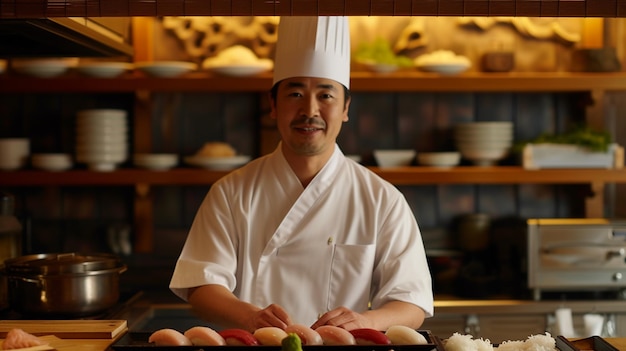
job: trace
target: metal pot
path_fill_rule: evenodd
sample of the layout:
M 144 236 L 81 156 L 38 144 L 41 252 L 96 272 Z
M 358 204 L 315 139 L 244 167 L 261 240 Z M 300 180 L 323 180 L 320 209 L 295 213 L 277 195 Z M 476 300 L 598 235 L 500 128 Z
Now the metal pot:
M 81 255 L 73 253 L 62 253 L 60 254 L 42 254 L 23 256 L 5 261 L 5 270 L 8 281 L 9 302 L 12 309 L 25 315 L 68 316 L 76 317 L 97 314 L 115 305 L 119 299 L 119 275 L 128 269 L 116 256 L 107 254 Z

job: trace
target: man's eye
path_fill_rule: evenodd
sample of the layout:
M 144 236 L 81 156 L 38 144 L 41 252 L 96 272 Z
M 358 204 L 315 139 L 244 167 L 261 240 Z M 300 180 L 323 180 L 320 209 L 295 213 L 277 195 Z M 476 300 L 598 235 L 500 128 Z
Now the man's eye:
M 321 98 L 324 99 L 330 99 L 334 97 L 330 94 L 321 94 Z
M 293 92 L 289 94 L 289 96 L 296 97 L 301 97 L 302 95 L 301 93 L 297 92 Z

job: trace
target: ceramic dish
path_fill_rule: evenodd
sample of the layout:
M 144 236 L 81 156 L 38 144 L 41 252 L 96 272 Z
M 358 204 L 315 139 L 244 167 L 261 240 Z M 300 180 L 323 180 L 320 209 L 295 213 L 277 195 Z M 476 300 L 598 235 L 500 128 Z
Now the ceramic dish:
M 197 69 L 197 65 L 195 63 L 180 61 L 160 61 L 158 62 L 140 62 L 135 64 L 135 68 L 141 71 L 150 76 L 157 77 L 176 77 L 188 73 Z
M 403 150 L 400 149 L 396 150 L 374 150 L 373 152 L 375 159 L 380 168 L 394 167 L 398 167 L 409 166 L 414 161 L 416 155 L 416 151 L 411 149 Z
M 451 167 L 456 166 L 460 163 L 461 155 L 459 152 L 450 152 L 421 152 L 417 154 L 418 165 L 428 166 L 442 168 L 447 168 Z
M 72 158 L 70 154 L 62 154 L 52 153 L 50 154 L 33 154 L 31 157 L 31 162 L 33 167 L 39 169 L 47 171 L 51 171 L 55 172 L 64 171 L 72 168 L 73 164 Z
M 127 71 L 132 70 L 134 66 L 130 63 L 122 62 L 86 62 L 78 65 L 77 69 L 79 73 L 88 76 L 100 78 L 111 78 L 119 76 Z
M 12 67 L 17 73 L 40 78 L 50 78 L 59 76 L 65 74 L 70 69 L 71 65 L 69 61 L 61 59 L 31 59 L 29 60 L 20 60 L 12 62 Z
M 188 156 L 184 158 L 185 163 L 190 165 L 209 169 L 214 170 L 229 170 L 237 168 L 245 164 L 250 161 L 251 157 L 243 155 L 230 157 L 206 157 L 194 155 L 192 156 Z
M 205 68 L 207 71 L 215 73 L 220 75 L 231 76 L 250 76 L 262 73 L 271 70 L 272 67 L 271 62 L 269 64 L 265 64 L 261 63 L 258 64 L 234 65 L 210 66 Z
M 157 171 L 166 170 L 170 169 L 174 167 L 178 164 L 178 155 L 174 154 L 167 154 L 150 153 L 146 154 L 135 154 L 133 157 L 133 162 L 135 166 L 151 170 Z
M 438 73 L 448 75 L 452 75 L 461 73 L 467 70 L 471 66 L 463 63 L 429 63 L 427 64 L 422 64 L 416 67 L 423 71 Z

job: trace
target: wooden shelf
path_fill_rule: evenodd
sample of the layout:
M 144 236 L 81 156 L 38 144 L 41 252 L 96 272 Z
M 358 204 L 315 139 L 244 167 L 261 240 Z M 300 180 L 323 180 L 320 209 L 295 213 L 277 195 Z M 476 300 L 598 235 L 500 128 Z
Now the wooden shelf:
M 532 92 L 568 92 L 602 90 L 606 91 L 617 90 L 626 90 L 626 72 L 612 73 L 485 73 L 470 72 L 455 76 L 450 76 L 414 71 L 403 71 L 385 75 L 368 72 L 353 72 L 351 79 L 351 90 L 355 92 Z M 224 77 L 198 72 L 179 78 L 154 78 L 135 75 L 130 75 L 118 78 L 93 78 L 74 76 L 67 76 L 55 78 L 36 78 L 8 75 L 0 77 L 0 93 L 60 93 L 64 92 L 109 93 L 145 91 L 165 92 L 267 92 L 271 87 L 271 73 L 250 77 Z
M 201 1 L 179 0 L 156 1 L 118 0 L 92 0 L 88 1 L 61 1 L 48 4 L 37 1 L 9 1 L 0 5 L 0 18 L 34 18 L 75 16 L 80 17 L 159 16 L 300 16 L 322 15 L 373 16 L 501 16 L 568 17 L 626 17 L 626 3 L 621 0 L 579 0 L 575 1 L 553 0 L 509 0 L 505 1 L 483 0 L 431 0 L 427 1 L 403 0 L 371 0 L 367 1 L 353 0 L 281 0 L 223 0 Z
M 597 183 L 626 183 L 626 170 L 614 169 L 561 169 L 527 170 L 517 166 L 499 166 L 487 167 L 461 166 L 449 169 L 444 169 L 428 167 L 406 167 L 382 169 L 377 167 L 370 167 L 370 169 L 392 183 L 398 185 L 470 184 L 574 184 Z M 140 169 L 121 169 L 111 172 L 97 172 L 85 170 L 72 170 L 64 172 L 48 172 L 36 170 L 9 171 L 0 173 L 0 184 L 5 186 L 133 186 L 138 184 L 151 185 L 207 185 L 211 184 L 228 173 L 228 171 L 215 171 L 191 168 L 179 168 L 166 171 L 152 171 Z

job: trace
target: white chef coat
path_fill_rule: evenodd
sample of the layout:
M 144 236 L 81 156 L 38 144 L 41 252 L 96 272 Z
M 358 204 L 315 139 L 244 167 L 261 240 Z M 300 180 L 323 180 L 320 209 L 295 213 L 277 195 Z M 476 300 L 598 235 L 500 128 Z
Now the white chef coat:
M 411 209 L 400 191 L 366 168 L 346 158 L 337 145 L 329 161 L 305 189 L 286 161 L 279 146 L 273 153 L 257 159 L 217 181 L 211 188 L 197 213 L 175 268 L 170 284 L 171 290 L 186 301 L 189 288 L 209 284 L 223 285 L 240 299 L 262 307 L 275 303 L 285 308 L 294 323 L 310 325 L 323 313 L 341 305 L 360 312 L 394 300 L 410 302 L 422 308 L 428 317 L 433 315 L 433 300 L 431 278 L 419 229 Z

